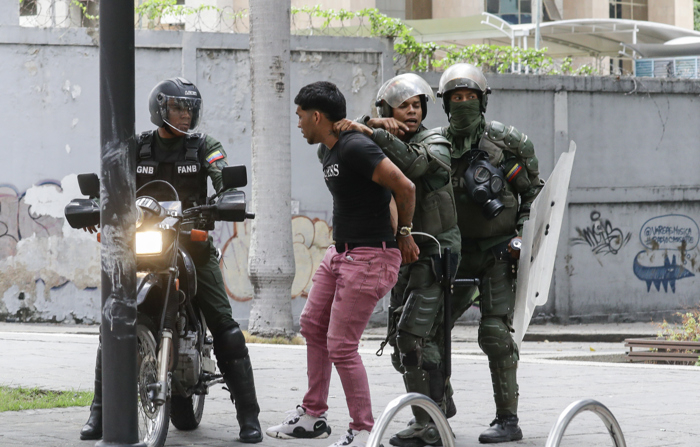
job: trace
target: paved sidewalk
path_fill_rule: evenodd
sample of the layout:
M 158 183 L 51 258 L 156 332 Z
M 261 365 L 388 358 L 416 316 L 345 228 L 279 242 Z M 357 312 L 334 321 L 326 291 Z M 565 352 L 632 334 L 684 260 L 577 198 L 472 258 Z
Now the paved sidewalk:
M 563 342 L 548 340 L 558 333 L 607 333 L 656 334 L 656 327 L 648 324 L 620 325 L 533 326 L 532 330 L 546 335 L 548 341 L 524 342 L 519 374 L 521 400 L 519 414 L 525 439 L 507 446 L 544 446 L 550 429 L 561 411 L 576 399 L 593 398 L 605 404 L 617 417 L 629 447 L 696 446 L 699 432 L 697 421 L 700 416 L 698 379 L 700 368 L 584 361 L 556 360 L 563 358 L 591 359 L 596 356 L 619 356 L 624 353 L 624 344 L 593 341 Z M 91 387 L 97 336 L 97 327 L 8 324 L 0 324 L 0 385 L 35 386 L 50 389 L 85 389 Z M 451 421 L 458 446 L 476 446 L 479 433 L 487 427 L 495 412 L 487 362 L 476 343 L 476 326 L 459 326 L 454 333 L 453 380 L 458 413 Z M 250 344 L 250 349 L 262 411 L 260 417 L 263 428 L 280 423 L 286 412 L 301 402 L 306 386 L 305 347 Z M 93 446 L 93 441 L 78 441 L 78 431 L 87 418 L 88 408 L 74 408 L 0 413 L 0 447 L 29 446 Z M 193 432 L 180 432 L 171 426 L 166 446 L 218 446 L 241 445 L 237 440 L 238 429 L 232 405 L 221 386 L 216 386 L 208 396 L 202 425 Z M 360 349 L 370 380 L 374 412 L 377 419 L 390 400 L 404 393 L 401 379 L 391 366 L 388 353 L 381 357 L 374 356 L 384 330 L 375 328 L 367 330 Z M 346 428 L 349 418 L 338 376 L 334 371 L 329 400 L 329 421 L 334 431 L 329 439 L 284 441 L 266 437 L 260 446 L 299 446 L 324 447 L 332 444 Z M 588 411 L 576 418 L 567 430 L 562 447 L 609 446 L 612 442 L 599 418 Z M 410 410 L 404 409 L 386 431 L 389 436 L 402 427 L 410 417 Z M 388 436 L 382 442 L 388 446 Z

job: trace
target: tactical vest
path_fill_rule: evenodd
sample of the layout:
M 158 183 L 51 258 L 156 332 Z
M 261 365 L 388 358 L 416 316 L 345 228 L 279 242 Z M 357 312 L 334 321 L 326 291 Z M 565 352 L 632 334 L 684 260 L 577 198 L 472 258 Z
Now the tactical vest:
M 413 219 L 414 231 L 424 232 L 436 236 L 454 227 L 457 223 L 457 211 L 455 204 L 452 182 L 448 180 L 447 184 L 435 190 L 431 190 L 424 177 L 415 182 L 416 190 L 416 204 Z M 433 146 L 438 144 L 449 145 L 449 141 L 444 138 L 438 131 L 425 129 L 419 132 L 411 139 L 410 144 L 420 144 L 424 146 L 429 157 L 443 168 L 449 177 L 450 170 L 449 166 L 439 159 L 436 154 L 432 154 Z M 417 242 L 421 242 L 426 237 L 415 235 Z
M 505 208 L 498 216 L 490 220 L 485 217 L 482 212 L 482 205 L 475 202 L 471 199 L 465 187 L 464 173 L 469 166 L 468 158 L 469 150 L 458 159 L 452 159 L 452 179 L 457 206 L 458 221 L 461 234 L 463 239 L 481 239 L 499 236 L 515 235 L 518 216 L 518 203 L 517 194 L 527 189 L 530 185 L 527 173 L 537 169 L 537 160 L 534 156 L 534 147 L 527 141 L 527 137 L 511 127 L 507 127 L 498 122 L 492 121 L 486 125 L 484 133 L 479 141 L 477 149 L 485 151 L 489 157 L 489 161 L 493 166 L 503 168 L 506 181 L 499 197 Z M 523 169 L 518 171 L 518 165 Z M 512 172 L 511 176 L 507 175 Z
M 174 186 L 185 209 L 189 208 L 195 205 L 202 205 L 206 203 L 207 195 L 207 176 L 206 171 L 203 167 L 202 158 L 205 150 L 206 136 L 198 133 L 186 136 L 184 150 L 168 151 L 158 148 L 154 148 L 155 130 L 141 133 L 138 142 L 138 151 L 139 157 L 136 168 L 137 189 L 152 180 L 163 180 Z

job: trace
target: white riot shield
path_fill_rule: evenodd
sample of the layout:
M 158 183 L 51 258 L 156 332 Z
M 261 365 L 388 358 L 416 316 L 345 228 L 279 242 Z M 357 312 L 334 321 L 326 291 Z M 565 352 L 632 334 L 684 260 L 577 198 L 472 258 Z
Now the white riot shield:
M 542 190 L 532 205 L 529 220 L 525 222 L 523 230 L 523 241 L 518 269 L 516 298 L 514 314 L 514 339 L 519 349 L 536 306 L 546 304 L 548 297 L 561 227 L 565 210 L 569 184 L 577 145 L 571 140 L 569 151 L 561 155 L 553 171 Z

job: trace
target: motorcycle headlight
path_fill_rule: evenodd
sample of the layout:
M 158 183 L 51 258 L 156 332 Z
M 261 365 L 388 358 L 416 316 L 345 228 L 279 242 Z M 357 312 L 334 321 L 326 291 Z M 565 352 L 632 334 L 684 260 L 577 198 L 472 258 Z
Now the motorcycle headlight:
M 145 232 L 136 232 L 136 255 L 152 255 L 161 253 L 163 248 L 163 237 L 161 232 L 157 231 L 147 231 Z

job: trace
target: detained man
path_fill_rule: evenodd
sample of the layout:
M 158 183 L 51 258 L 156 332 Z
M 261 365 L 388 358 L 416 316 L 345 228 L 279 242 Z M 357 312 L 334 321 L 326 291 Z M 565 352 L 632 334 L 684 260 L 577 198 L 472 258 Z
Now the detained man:
M 281 424 L 267 429 L 268 436 L 285 439 L 318 439 L 328 437 L 331 432 L 326 416 L 332 365 L 337 369 L 345 395 L 351 421 L 347 430 L 331 447 L 350 446 L 364 447 L 374 424 L 367 374 L 358 351 L 359 340 L 378 301 L 395 285 L 401 263 L 409 263 L 418 259 L 419 250 L 411 236 L 397 240 L 391 224 L 390 205 L 392 194 L 396 199 L 399 226 L 410 227 L 415 205 L 415 186 L 390 160 L 371 139 L 357 131 L 334 132 L 334 124 L 346 117 L 345 98 L 335 85 L 329 82 L 316 82 L 303 87 L 296 97 L 298 126 L 309 144 L 320 144 L 318 153 L 327 186 L 333 197 L 333 224 L 336 243 L 329 247 L 321 264 L 312 278 L 313 285 L 300 319 L 301 331 L 307 342 L 308 389 L 302 401 Z

